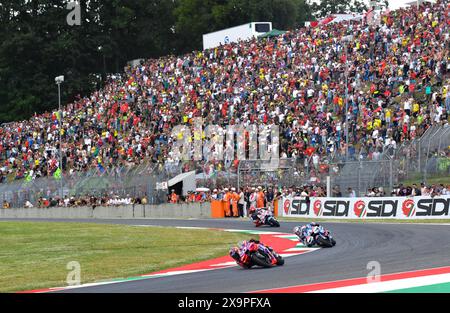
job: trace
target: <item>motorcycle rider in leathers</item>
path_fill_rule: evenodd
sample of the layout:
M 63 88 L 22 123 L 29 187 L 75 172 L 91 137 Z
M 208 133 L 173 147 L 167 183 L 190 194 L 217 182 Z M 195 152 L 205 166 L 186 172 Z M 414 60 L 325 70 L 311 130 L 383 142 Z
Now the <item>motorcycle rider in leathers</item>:
M 247 250 L 248 244 L 253 243 L 257 245 L 257 249 L 262 249 L 266 248 L 271 252 L 273 251 L 272 248 L 265 246 L 264 244 L 257 240 L 252 239 L 247 242 L 248 241 L 243 241 L 241 245 L 238 247 L 234 247 L 230 249 L 229 253 L 232 258 L 241 266 L 245 268 L 247 268 L 251 267 L 249 263 L 248 254 L 246 253 L 250 252 Z M 271 253 L 268 254 L 271 260 L 272 264 L 276 265 L 277 261 L 277 260 L 275 256 Z M 246 250 L 245 252 L 243 251 Z
M 293 229 L 293 233 L 296 234 L 301 242 L 309 247 L 313 245 L 314 245 L 314 237 L 312 236 L 314 229 L 314 227 L 320 227 L 319 223 L 313 222 L 303 226 L 298 226 Z

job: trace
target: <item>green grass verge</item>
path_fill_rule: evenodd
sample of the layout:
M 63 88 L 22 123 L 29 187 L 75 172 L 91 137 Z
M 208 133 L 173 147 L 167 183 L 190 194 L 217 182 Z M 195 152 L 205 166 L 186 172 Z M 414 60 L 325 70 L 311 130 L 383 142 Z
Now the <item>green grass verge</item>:
M 394 223 L 417 224 L 428 223 L 432 224 L 439 223 L 446 224 L 450 224 L 450 219 L 436 219 L 432 220 L 428 219 L 419 219 L 415 220 L 407 219 L 332 219 L 316 218 L 318 219 L 309 218 L 285 217 L 280 217 L 276 218 L 280 221 L 289 222 L 310 222 L 314 221 L 318 222 L 341 223 Z
M 0 252 L 0 292 L 9 292 L 67 286 L 66 280 L 70 270 L 66 269 L 68 262 L 75 261 L 79 262 L 81 267 L 81 283 L 97 282 L 103 280 L 115 278 L 125 278 L 210 259 L 226 255 L 230 247 L 241 240 L 249 239 L 249 234 L 242 234 L 208 230 L 181 229 L 160 227 L 145 227 L 72 223 L 50 223 L 0 222 L 1 247 Z M 250 235 L 255 238 L 259 236 Z
M 448 176 L 441 176 L 439 177 L 427 177 L 426 181 L 428 186 L 429 185 L 435 184 L 437 185 L 442 184 L 446 185 L 450 185 L 450 177 Z M 409 185 L 409 186 L 415 183 L 415 184 L 420 185 L 423 181 L 423 176 L 417 175 L 416 177 L 400 182 L 404 185 Z

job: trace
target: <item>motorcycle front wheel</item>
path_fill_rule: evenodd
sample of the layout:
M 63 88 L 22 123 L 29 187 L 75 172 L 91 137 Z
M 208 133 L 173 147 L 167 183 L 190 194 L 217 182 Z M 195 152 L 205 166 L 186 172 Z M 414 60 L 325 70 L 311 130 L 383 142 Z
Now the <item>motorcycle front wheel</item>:
M 251 259 L 253 263 L 259 266 L 267 268 L 273 267 L 268 257 L 266 257 L 259 253 L 255 253 L 251 255 Z
M 270 225 L 270 226 L 275 227 L 280 227 L 280 223 L 275 219 L 274 218 L 270 218 L 268 221 Z
M 285 261 L 281 256 L 277 256 L 277 265 L 280 266 L 284 265 Z

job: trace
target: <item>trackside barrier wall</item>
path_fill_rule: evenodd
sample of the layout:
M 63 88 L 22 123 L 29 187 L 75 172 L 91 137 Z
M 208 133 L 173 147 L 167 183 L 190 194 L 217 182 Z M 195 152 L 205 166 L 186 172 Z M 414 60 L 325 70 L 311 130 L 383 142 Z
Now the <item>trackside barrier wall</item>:
M 210 205 L 211 211 L 211 217 L 214 218 L 224 218 L 225 216 L 225 210 L 229 210 L 226 206 L 226 201 L 220 200 L 212 200 Z M 279 200 L 275 198 L 274 203 L 274 214 L 275 216 L 279 216 Z M 244 210 L 244 214 L 245 216 L 245 212 Z
M 303 197 L 284 197 L 279 205 L 279 216 L 295 217 L 322 218 L 349 219 L 441 219 L 450 218 L 450 196 L 441 196 L 437 197 L 370 197 L 348 198 L 317 198 L 311 197 L 309 200 Z
M 211 203 L 211 217 L 214 218 L 224 218 L 225 216 L 225 201 L 216 200 L 212 200 Z
M 122 219 L 145 218 L 211 218 L 210 203 L 191 203 L 189 204 L 173 204 L 151 205 L 135 205 L 111 207 L 97 207 L 94 209 L 90 207 L 62 208 L 48 208 L 42 209 L 36 208 L 24 209 L 26 208 L 16 209 L 0 209 L 0 218 L 34 218 L 57 219 L 61 218 L 68 219 L 87 219 L 91 218 L 106 219 Z

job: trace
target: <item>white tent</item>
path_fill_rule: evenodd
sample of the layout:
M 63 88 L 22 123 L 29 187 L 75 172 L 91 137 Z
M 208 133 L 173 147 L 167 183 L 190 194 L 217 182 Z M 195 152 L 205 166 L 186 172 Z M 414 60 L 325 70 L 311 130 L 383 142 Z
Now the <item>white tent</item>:
M 358 21 L 362 19 L 363 19 L 364 15 L 362 14 L 352 13 L 354 14 L 335 14 L 331 15 L 335 18 L 329 23 L 337 23 L 345 21 L 354 21 L 354 20 Z
M 405 3 L 405 5 L 412 6 L 417 6 L 418 4 L 421 5 L 421 4 L 426 2 L 430 3 L 434 3 L 437 1 L 433 0 L 435 1 L 427 0 L 418 0 L 414 1 L 409 1 Z
M 173 189 L 179 189 L 176 191 L 181 191 L 183 196 L 187 195 L 188 190 L 189 191 L 194 191 L 196 190 L 196 186 L 195 171 L 190 171 L 192 172 L 183 173 L 173 178 L 168 181 L 168 188 L 170 192 L 172 188 Z M 177 184 L 177 188 L 175 188 L 176 186 Z

